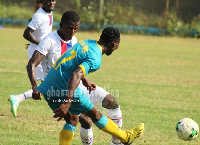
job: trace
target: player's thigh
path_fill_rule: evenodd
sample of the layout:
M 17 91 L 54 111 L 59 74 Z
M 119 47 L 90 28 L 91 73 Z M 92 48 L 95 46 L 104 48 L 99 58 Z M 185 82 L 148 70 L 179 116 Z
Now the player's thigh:
M 87 89 L 82 83 L 81 81 L 79 85 L 79 86 L 90 99 L 95 106 L 102 106 L 102 101 L 104 100 L 105 96 L 109 94 L 106 90 L 101 87 L 100 87 L 96 85 L 96 89 L 89 94 L 89 90 L 87 90 Z
M 99 106 L 97 105 L 102 106 L 102 102 L 104 99 L 109 93 L 104 89 L 98 86 L 97 85 L 95 90 L 91 92 L 90 97 L 91 100 L 95 106 Z

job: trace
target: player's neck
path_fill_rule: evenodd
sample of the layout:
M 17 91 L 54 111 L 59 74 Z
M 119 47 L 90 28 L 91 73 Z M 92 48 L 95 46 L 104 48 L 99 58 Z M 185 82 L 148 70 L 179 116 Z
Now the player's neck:
M 51 10 L 48 9 L 44 7 L 41 8 L 47 13 L 51 13 Z
M 65 37 L 60 29 L 58 29 L 57 32 L 61 39 L 67 42 L 68 41 L 70 40 L 66 39 L 66 37 Z
M 99 41 L 96 42 L 102 47 L 102 55 L 105 53 L 106 49 L 107 48 L 103 45 L 104 44 Z

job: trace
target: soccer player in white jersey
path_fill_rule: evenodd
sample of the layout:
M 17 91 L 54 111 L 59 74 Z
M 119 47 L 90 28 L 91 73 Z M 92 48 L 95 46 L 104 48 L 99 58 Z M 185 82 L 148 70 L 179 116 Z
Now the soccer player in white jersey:
M 40 42 L 33 55 L 30 62 L 31 62 L 31 66 L 30 68 L 33 73 L 33 82 L 32 86 L 37 86 L 37 81 L 35 72 L 35 67 L 41 62 L 43 68 L 44 74 L 45 77 L 49 71 L 51 67 L 55 62 L 63 53 L 74 45 L 77 41 L 76 37 L 74 35 L 77 31 L 79 27 L 80 21 L 78 14 L 73 11 L 67 11 L 67 12 L 63 14 L 60 25 L 60 29 L 57 30 L 53 32 L 48 35 Z M 99 104 L 106 108 L 107 108 L 108 113 L 107 113 L 109 118 L 111 118 L 120 128 L 122 125 L 122 114 L 119 105 L 118 101 L 107 92 L 103 89 L 100 87 L 96 86 L 97 89 L 90 94 L 86 87 L 81 83 L 80 83 L 79 87 L 83 88 L 85 92 L 89 95 L 94 104 Z M 81 122 L 80 134 L 82 142 L 83 145 L 91 145 L 93 141 L 92 123 L 91 119 L 83 115 L 80 115 L 80 124 Z M 118 143 L 120 142 L 117 138 L 113 138 L 112 142 Z M 35 87 L 31 87 L 34 89 L 35 91 Z
M 31 43 L 28 48 L 28 55 L 29 59 L 32 57 L 33 53 L 37 47 L 40 41 L 52 31 L 53 21 L 53 13 L 52 11 L 54 10 L 56 2 L 56 0 L 43 0 L 41 1 L 43 5 L 43 6 L 37 10 L 35 14 L 32 17 L 32 18 L 29 23 L 27 28 L 25 29 L 23 37 L 27 40 L 31 42 Z M 43 71 L 42 72 L 42 67 L 43 66 L 39 65 L 38 66 L 36 69 L 37 76 L 37 80 L 44 80 Z
M 32 57 L 33 53 L 42 39 L 46 36 L 52 31 L 53 19 L 53 12 L 56 2 L 56 0 L 39 0 L 41 1 L 43 6 L 37 10 L 35 14 L 32 17 L 27 27 L 24 32 L 23 37 L 27 40 L 31 42 L 31 43 L 28 48 L 28 55 L 29 59 Z M 11 105 L 11 112 L 12 112 L 14 117 L 18 116 L 17 115 L 17 108 L 20 102 L 21 102 L 29 98 L 32 98 L 32 89 L 18 95 L 10 95 L 8 99 L 10 101 Z M 37 79 L 38 80 L 44 80 L 44 76 L 42 66 L 40 65 L 38 65 L 36 69 Z

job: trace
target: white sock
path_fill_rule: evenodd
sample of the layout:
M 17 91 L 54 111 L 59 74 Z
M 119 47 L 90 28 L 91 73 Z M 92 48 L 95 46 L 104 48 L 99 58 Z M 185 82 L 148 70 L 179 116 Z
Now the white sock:
M 120 129 L 122 126 L 122 122 L 123 124 L 122 119 L 122 113 L 120 107 L 119 108 L 113 109 L 107 109 L 107 113 L 108 117 L 109 118 L 115 123 L 117 124 Z M 112 135 L 112 139 L 111 144 L 113 145 L 113 143 L 116 144 L 120 144 L 121 142 L 119 139 L 113 136 Z
M 85 129 L 81 127 L 80 128 L 80 136 L 82 141 L 82 145 L 92 145 L 93 141 L 93 134 L 92 127 L 89 129 Z
M 33 93 L 32 89 L 28 91 L 18 95 L 16 95 L 16 99 L 18 102 L 19 103 L 29 98 L 32 98 L 32 91 Z

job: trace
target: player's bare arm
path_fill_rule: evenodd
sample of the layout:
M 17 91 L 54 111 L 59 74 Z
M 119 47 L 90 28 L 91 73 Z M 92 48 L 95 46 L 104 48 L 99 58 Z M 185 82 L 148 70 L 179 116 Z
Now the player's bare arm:
M 29 27 L 27 27 L 24 32 L 23 36 L 26 40 L 30 41 L 30 42 L 38 45 L 40 41 L 34 37 L 32 33 L 35 31 Z
M 84 74 L 81 68 L 79 66 L 72 74 L 69 80 L 67 88 L 68 93 L 67 94 L 66 99 L 67 101 L 63 103 L 62 103 L 60 107 L 53 112 L 55 113 L 54 118 L 60 117 L 59 118 L 57 121 L 61 120 L 67 113 L 67 112 L 71 105 L 71 102 L 73 99 L 74 94 L 75 90 L 78 86 L 82 77 L 84 76 Z
M 40 93 L 36 90 L 37 84 L 37 79 L 35 69 L 38 64 L 39 66 L 39 64 L 45 56 L 38 51 L 36 50 L 33 55 L 31 59 L 29 61 L 27 66 L 27 70 L 28 76 L 30 80 L 32 87 L 33 91 L 32 98 L 36 100 L 41 100 L 41 93 Z
M 95 83 L 94 83 L 86 78 L 84 75 L 81 80 L 82 80 L 83 85 L 87 88 L 87 91 L 88 89 L 90 94 L 91 92 L 92 91 L 96 89 L 96 87 Z

